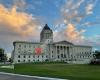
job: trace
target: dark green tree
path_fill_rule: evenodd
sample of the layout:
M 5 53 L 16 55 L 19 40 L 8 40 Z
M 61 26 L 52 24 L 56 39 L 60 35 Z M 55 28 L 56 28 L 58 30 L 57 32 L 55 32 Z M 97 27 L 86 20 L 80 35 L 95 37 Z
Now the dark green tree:
M 95 55 L 96 59 L 100 59 L 100 51 L 95 51 L 94 57 Z
M 12 63 L 13 61 L 10 57 L 8 61 Z
M 8 55 L 4 54 L 4 49 L 0 48 L 0 62 L 6 62 L 7 60 L 7 56 Z

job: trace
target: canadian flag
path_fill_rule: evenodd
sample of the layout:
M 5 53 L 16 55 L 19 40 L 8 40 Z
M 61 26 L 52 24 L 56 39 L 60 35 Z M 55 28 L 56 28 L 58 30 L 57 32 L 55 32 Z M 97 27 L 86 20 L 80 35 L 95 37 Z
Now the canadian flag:
M 36 55 L 40 55 L 42 52 L 42 48 L 35 48 L 35 53 Z

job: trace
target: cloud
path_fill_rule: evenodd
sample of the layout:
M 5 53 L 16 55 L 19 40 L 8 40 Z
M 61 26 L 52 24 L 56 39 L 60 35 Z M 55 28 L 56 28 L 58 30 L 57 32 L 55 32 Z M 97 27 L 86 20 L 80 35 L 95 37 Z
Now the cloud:
M 85 38 L 84 40 L 84 44 L 90 45 L 100 50 L 100 34 L 97 34 L 97 35 L 90 37 Z
M 4 26 L 8 28 L 15 33 L 21 35 L 25 36 L 30 35 L 34 32 L 33 36 L 35 33 L 35 36 L 37 32 L 35 31 L 39 28 L 37 28 L 38 22 L 36 22 L 35 18 L 36 20 L 35 16 L 34 18 L 30 15 L 24 12 L 19 12 L 17 11 L 17 7 L 15 6 L 13 6 L 10 10 L 6 8 L 2 5 L 0 5 L 0 25 L 3 25 L 1 26 L 0 27 L 1 28 Z
M 61 14 L 63 18 L 64 23 L 66 24 L 70 23 L 77 24 L 82 24 L 80 22 L 87 17 L 92 14 L 93 14 L 93 10 L 97 2 L 97 0 L 93 1 L 89 0 L 90 1 L 80 0 L 75 0 L 77 1 L 71 0 L 70 0 L 66 1 L 66 2 L 61 8 Z
M 88 15 L 93 14 L 93 9 L 94 5 L 92 4 L 88 4 L 86 7 L 86 14 Z
M 67 40 L 71 41 L 72 42 L 78 42 L 78 43 L 84 39 L 84 36 L 82 34 L 86 31 L 84 30 L 83 29 L 79 31 L 80 30 L 77 30 L 75 26 L 72 24 L 68 24 L 67 29 L 66 27 L 65 33 Z
M 90 27 L 97 24 L 100 24 L 100 22 L 86 22 L 82 24 L 81 25 L 81 26 Z
M 29 40 L 28 41 L 35 39 L 33 40 L 39 39 L 39 37 L 38 39 L 40 30 L 39 26 L 40 28 L 40 24 L 39 20 L 41 20 L 35 16 L 32 16 L 32 15 L 25 12 L 19 11 L 18 10 L 17 11 L 18 7 L 14 5 L 12 7 L 8 8 L 7 9 L 4 5 L 0 4 L 0 47 L 2 47 L 7 50 L 8 54 L 12 49 L 12 45 L 13 41 L 20 40 L 25 41 Z
M 54 41 L 55 42 L 63 40 L 66 40 L 66 38 L 64 34 L 64 31 L 59 31 L 55 30 L 53 33 L 53 37 Z
M 59 27 L 60 29 L 63 28 L 62 26 L 55 28 L 57 29 L 55 33 L 57 37 L 59 36 L 61 40 L 65 39 L 72 42 L 76 44 L 83 44 L 87 43 L 86 41 L 86 37 L 84 35 L 85 32 L 87 31 L 85 27 L 84 29 L 83 26 L 89 25 L 88 26 L 96 24 L 98 24 L 98 22 L 94 22 L 86 21 L 83 23 L 82 22 L 85 18 L 92 14 L 93 14 L 93 10 L 96 4 L 97 0 L 95 1 L 90 1 L 92 0 L 87 1 L 83 0 L 75 0 L 77 1 L 71 0 L 67 0 L 65 4 L 61 7 L 61 13 L 62 17 L 63 18 L 59 19 L 63 21 L 60 21 L 60 24 L 66 24 L 64 26 L 65 30 L 63 30 L 59 32 Z M 81 25 L 80 30 L 79 30 L 76 28 L 80 25 Z M 58 22 L 56 25 L 60 25 L 59 24 Z
M 54 33 L 54 40 L 56 41 L 60 40 L 58 41 L 65 40 L 66 40 L 76 44 L 78 44 L 82 43 L 85 37 L 84 35 L 83 37 L 83 33 L 86 31 L 83 29 L 80 30 L 76 29 L 76 27 L 72 24 L 68 24 L 65 29 L 60 31 L 56 30 Z
M 13 5 L 14 5 L 20 8 L 21 9 L 25 9 L 27 5 L 26 2 L 26 0 L 13 0 Z
M 60 31 L 56 32 L 57 38 L 59 34 L 59 38 L 61 36 L 63 37 L 60 39 L 64 39 L 74 43 L 81 43 L 83 40 L 85 36 L 83 36 L 83 34 L 85 31 L 84 29 L 78 30 L 76 25 L 75 27 L 76 23 L 79 24 L 80 24 L 80 22 L 85 16 L 85 14 L 80 13 L 80 8 L 81 6 L 84 2 L 84 0 L 77 0 L 75 3 L 74 0 L 70 0 L 66 1 L 66 2 L 61 8 L 61 14 L 63 19 L 61 20 L 63 20 L 62 23 L 62 24 L 66 24 L 64 25 L 65 27 L 64 26 L 65 30 L 63 30 L 59 32 Z M 62 25 L 61 27 L 63 28 Z
M 58 31 L 59 30 L 54 31 L 54 40 L 57 41 L 66 40 L 71 42 L 77 45 L 77 44 L 80 45 L 87 45 L 95 47 L 96 49 L 100 49 L 100 34 L 98 34 L 94 36 L 90 37 L 92 36 L 88 37 L 87 37 L 83 35 L 83 34 L 87 31 L 83 29 L 79 30 L 72 24 L 68 24 L 65 29 L 66 30 Z
M 61 11 L 62 16 L 63 14 L 65 24 L 72 22 L 73 19 L 77 19 L 78 17 L 78 20 L 81 20 L 80 16 L 81 18 L 81 14 L 79 14 L 79 9 L 81 5 L 84 1 L 85 0 L 79 0 L 76 2 L 72 1 L 74 0 L 69 0 L 65 2 L 67 3 L 64 4 L 64 6 L 62 6 Z
M 98 37 L 94 37 L 92 36 L 89 38 L 83 34 L 87 32 L 88 34 L 88 31 L 86 27 L 95 25 L 100 24 L 99 20 L 99 16 L 95 17 L 94 22 L 89 20 L 89 21 L 84 20 L 89 17 L 93 14 L 94 14 L 94 11 L 93 11 L 97 2 L 99 1 L 97 0 L 93 0 L 95 1 L 91 0 L 86 1 L 84 0 L 75 0 L 75 3 L 74 0 L 67 0 L 65 4 L 61 7 L 61 19 L 57 19 L 60 20 L 57 22 L 60 22 L 55 25 L 64 24 L 65 24 L 64 26 L 65 30 L 59 31 L 59 28 L 60 28 L 60 29 L 64 27 L 60 26 L 60 27 L 59 26 L 55 29 L 57 29 L 55 33 L 56 37 L 55 35 L 55 40 L 67 40 L 75 44 L 84 45 L 91 45 L 99 49 L 100 49 L 100 37 L 96 38 Z M 82 30 L 79 30 L 80 29 Z M 60 38 L 57 38 L 58 37 Z

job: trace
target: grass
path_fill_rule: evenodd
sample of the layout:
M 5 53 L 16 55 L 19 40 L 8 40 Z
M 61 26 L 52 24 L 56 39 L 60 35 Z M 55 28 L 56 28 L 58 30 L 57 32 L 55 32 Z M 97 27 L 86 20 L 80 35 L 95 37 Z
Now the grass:
M 19 74 L 30 75 L 37 76 L 52 77 L 62 78 L 72 80 L 100 80 L 100 66 L 98 65 L 79 65 L 73 64 L 57 63 L 53 64 L 55 63 L 30 63 L 30 64 L 28 63 L 26 64 L 15 64 L 15 68 L 14 71 L 8 70 L 9 72 L 13 72 Z
M 0 72 L 5 72 L 14 73 L 14 69 L 8 68 L 1 68 L 1 66 L 10 66 L 12 64 L 0 64 Z
M 52 77 L 63 78 L 67 79 L 65 78 L 72 80 L 100 80 L 100 66 L 96 65 L 74 65 L 76 64 L 70 65 L 72 64 L 58 63 L 55 64 L 51 63 L 38 63 L 40 64 L 36 63 L 32 64 L 32 63 L 30 64 L 16 64 L 15 67 L 15 73 L 25 74 L 26 76 L 26 74 L 30 75 L 41 76 Z
M 13 69 L 1 68 L 0 67 L 0 72 L 3 72 L 14 73 L 14 70 Z

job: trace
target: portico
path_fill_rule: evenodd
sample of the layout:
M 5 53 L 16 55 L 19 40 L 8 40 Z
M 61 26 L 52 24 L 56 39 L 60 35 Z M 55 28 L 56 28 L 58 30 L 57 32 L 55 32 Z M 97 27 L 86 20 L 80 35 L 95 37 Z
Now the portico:
M 71 44 L 64 44 L 56 43 L 55 46 L 55 55 L 56 53 L 55 57 L 57 57 L 55 59 L 59 61 L 68 61 L 72 59 L 72 56 L 71 56 L 73 53 L 73 45 Z M 61 43 L 62 43 L 62 42 L 61 41 Z

